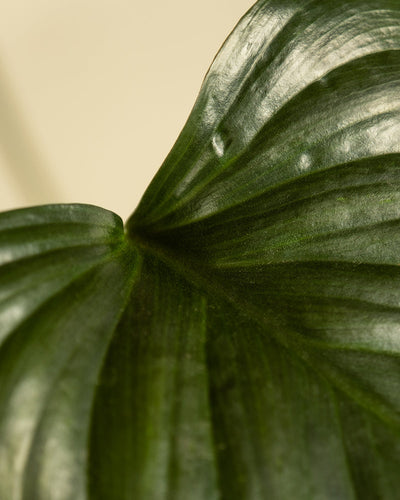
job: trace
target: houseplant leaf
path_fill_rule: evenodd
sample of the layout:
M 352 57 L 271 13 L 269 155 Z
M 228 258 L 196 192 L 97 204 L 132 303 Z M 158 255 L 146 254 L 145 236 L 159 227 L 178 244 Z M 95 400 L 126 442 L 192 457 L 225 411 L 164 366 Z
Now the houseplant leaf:
M 246 14 L 222 48 L 209 71 L 187 125 L 127 225 L 126 233 L 118 217 L 99 208 L 82 205 L 48 206 L 9 212 L 0 216 L 0 443 L 0 497 L 31 499 L 224 499 L 397 498 L 400 484 L 400 375 L 399 310 L 400 116 L 400 6 L 394 1 L 262 0 Z

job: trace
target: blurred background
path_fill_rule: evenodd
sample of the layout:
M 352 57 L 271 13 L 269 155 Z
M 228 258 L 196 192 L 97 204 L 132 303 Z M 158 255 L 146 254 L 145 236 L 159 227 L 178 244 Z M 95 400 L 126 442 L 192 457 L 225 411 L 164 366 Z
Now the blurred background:
M 193 105 L 206 71 L 218 49 L 239 19 L 254 2 L 245 0 L 155 0 L 146 3 L 131 0 L 1 0 L 0 35 L 0 210 L 53 202 L 78 202 L 95 204 L 114 211 L 126 219 L 132 211 L 180 132 Z

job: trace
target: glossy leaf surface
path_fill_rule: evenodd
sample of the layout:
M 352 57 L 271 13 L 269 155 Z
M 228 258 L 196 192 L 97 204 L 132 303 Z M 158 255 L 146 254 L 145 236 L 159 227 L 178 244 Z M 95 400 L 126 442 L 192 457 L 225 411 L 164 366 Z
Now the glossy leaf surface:
M 397 499 L 400 486 L 400 140 L 400 4 L 387 0 L 259 1 L 240 22 L 212 64 L 187 125 L 127 225 L 126 234 L 118 217 L 102 209 L 83 205 L 47 206 L 5 213 L 0 220 L 0 499 L 115 499 L 194 500 L 223 499 Z

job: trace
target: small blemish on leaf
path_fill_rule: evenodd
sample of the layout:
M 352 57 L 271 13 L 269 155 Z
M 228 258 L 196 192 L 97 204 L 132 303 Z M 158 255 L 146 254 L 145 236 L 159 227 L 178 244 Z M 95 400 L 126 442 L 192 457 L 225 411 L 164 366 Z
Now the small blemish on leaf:
M 302 172 L 309 170 L 312 164 L 312 160 L 309 154 L 307 153 L 302 153 L 299 158 L 298 167 L 299 171 Z

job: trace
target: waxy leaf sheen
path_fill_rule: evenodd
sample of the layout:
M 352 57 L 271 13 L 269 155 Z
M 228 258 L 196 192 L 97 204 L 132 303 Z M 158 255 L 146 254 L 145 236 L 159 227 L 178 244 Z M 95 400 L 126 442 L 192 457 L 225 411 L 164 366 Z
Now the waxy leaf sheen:
M 17 210 L 0 215 L 0 500 L 302 500 L 399 499 L 400 483 L 400 5 L 399 0 L 259 0 L 241 20 L 211 65 L 193 110 L 179 138 L 124 229 L 121 219 L 108 211 L 88 205 L 53 205 Z

